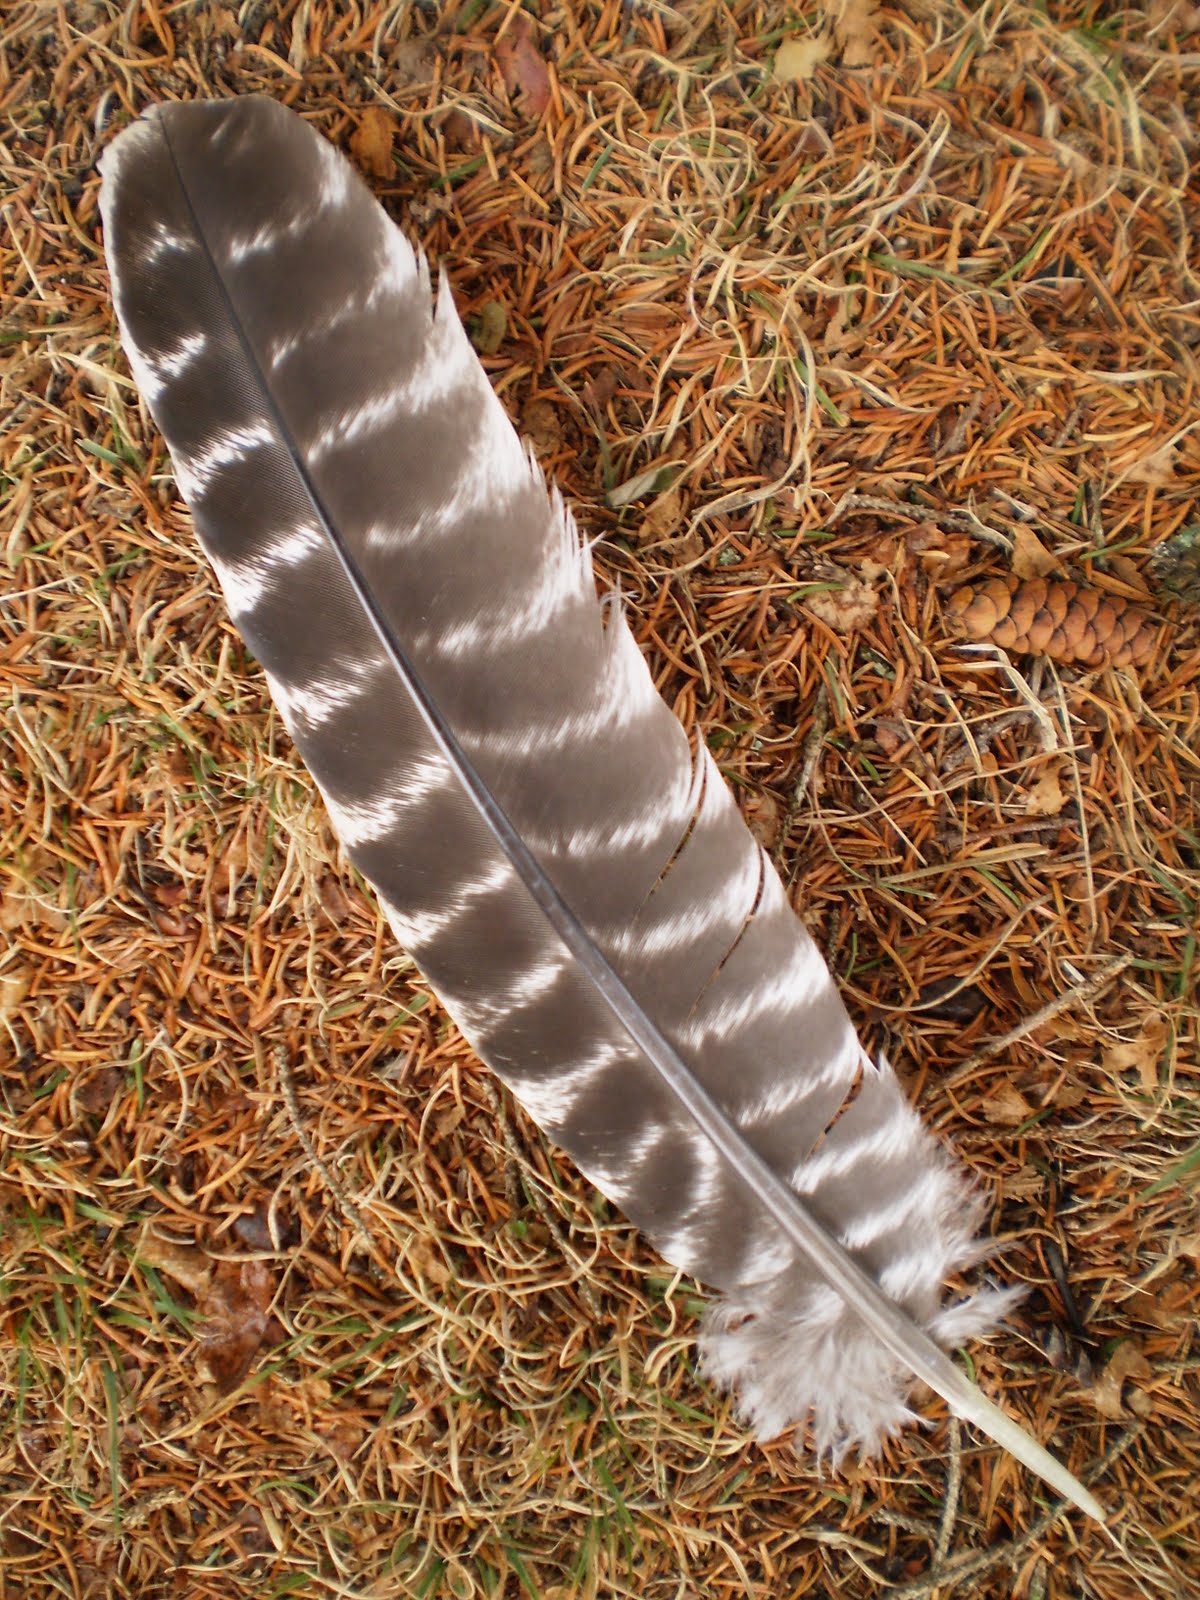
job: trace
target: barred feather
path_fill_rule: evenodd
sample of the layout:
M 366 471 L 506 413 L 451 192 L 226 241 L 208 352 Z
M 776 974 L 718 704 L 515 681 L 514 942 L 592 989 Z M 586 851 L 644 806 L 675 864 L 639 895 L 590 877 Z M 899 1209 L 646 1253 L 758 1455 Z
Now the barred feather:
M 904 1397 L 915 1373 L 1094 1516 L 1093 1497 L 972 1387 L 939 1347 L 991 1322 L 1007 1301 L 994 1294 L 944 1308 L 945 1275 L 974 1258 L 978 1210 L 957 1170 L 911 1113 L 890 1070 L 866 1060 L 828 971 L 703 746 L 694 758 L 615 604 L 598 602 L 587 547 L 519 443 L 469 345 L 444 281 L 434 302 L 426 268 L 339 155 L 292 114 L 265 99 L 162 106 L 124 133 L 105 156 L 102 208 L 118 316 L 133 372 L 169 445 L 177 479 L 241 633 L 266 670 L 274 697 L 352 859 L 375 889 L 391 925 L 465 1035 L 544 1129 L 675 1265 L 721 1292 L 701 1338 L 704 1363 L 763 1437 L 811 1418 L 820 1451 L 871 1448 L 909 1416 Z

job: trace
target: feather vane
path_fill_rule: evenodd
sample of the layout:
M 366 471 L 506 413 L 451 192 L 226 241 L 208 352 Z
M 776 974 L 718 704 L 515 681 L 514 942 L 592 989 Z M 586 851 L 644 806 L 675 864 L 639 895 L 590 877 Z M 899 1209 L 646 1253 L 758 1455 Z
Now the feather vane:
M 435 300 L 427 268 L 338 153 L 290 111 L 255 98 L 159 107 L 122 134 L 103 159 L 102 213 L 119 323 L 133 373 L 170 448 L 176 478 L 240 631 L 265 670 L 276 702 L 352 859 L 375 889 L 389 922 L 465 1035 L 541 1126 L 672 1263 L 721 1292 L 701 1337 L 702 1362 L 762 1438 L 811 1418 L 819 1451 L 870 1450 L 911 1415 L 904 1397 L 916 1374 L 1094 1517 L 1096 1500 L 967 1380 L 941 1348 L 991 1324 L 1009 1301 L 993 1290 L 945 1307 L 943 1279 L 977 1257 L 978 1209 L 956 1168 L 910 1110 L 890 1069 L 865 1057 L 829 972 L 703 745 L 697 755 L 659 694 L 618 606 L 597 599 L 588 548 L 518 440 L 472 351 L 443 279 Z

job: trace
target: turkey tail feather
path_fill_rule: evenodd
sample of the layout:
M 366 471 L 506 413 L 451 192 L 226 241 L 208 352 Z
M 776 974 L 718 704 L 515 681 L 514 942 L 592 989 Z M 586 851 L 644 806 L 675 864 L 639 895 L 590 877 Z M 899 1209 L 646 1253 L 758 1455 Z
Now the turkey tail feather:
M 958 1171 L 909 1108 L 890 1069 L 866 1059 L 830 975 L 705 749 L 694 758 L 616 606 L 597 599 L 587 547 L 519 442 L 471 349 L 444 280 L 434 300 L 427 269 L 338 153 L 290 111 L 257 98 L 159 107 L 122 134 L 103 159 L 102 213 L 119 323 L 134 375 L 169 446 L 177 480 L 240 631 L 266 671 L 274 698 L 353 862 L 374 887 L 390 923 L 466 1036 L 540 1125 L 673 1264 L 721 1292 L 701 1335 L 702 1361 L 762 1438 L 810 1419 L 821 1453 L 872 1448 L 910 1416 L 904 1395 L 916 1375 L 1090 1515 L 1103 1516 L 1093 1496 L 970 1383 L 941 1347 L 983 1329 L 1010 1303 L 1002 1292 L 945 1307 L 944 1278 L 977 1256 L 978 1209 Z

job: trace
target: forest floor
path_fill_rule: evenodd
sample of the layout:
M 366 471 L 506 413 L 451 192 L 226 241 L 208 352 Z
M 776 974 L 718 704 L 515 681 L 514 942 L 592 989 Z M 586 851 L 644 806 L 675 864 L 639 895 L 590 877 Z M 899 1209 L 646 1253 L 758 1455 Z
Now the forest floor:
M 1198 907 L 1200 903 L 1200 573 L 1191 521 L 1200 473 L 1200 11 L 1194 5 L 861 0 L 795 11 L 754 0 L 422 4 L 14 0 L 0 9 L 0 555 L 0 740 L 0 1598 L 539 1597 L 1131 1600 L 1200 1590 Z M 968 1352 L 978 1382 L 1088 1482 L 1111 1512 L 1111 1539 L 922 1395 L 928 1428 L 905 1432 L 878 1462 L 819 1473 L 801 1441 L 753 1444 L 693 1364 L 699 1300 L 496 1089 L 389 934 L 344 858 L 202 560 L 118 342 L 101 246 L 96 158 L 151 102 L 257 91 L 292 105 L 355 160 L 395 218 L 444 268 L 501 400 L 573 505 L 673 707 L 712 749 L 835 971 L 853 1016 L 990 1199 L 999 1251 L 986 1273 L 1030 1291 L 1006 1327 Z

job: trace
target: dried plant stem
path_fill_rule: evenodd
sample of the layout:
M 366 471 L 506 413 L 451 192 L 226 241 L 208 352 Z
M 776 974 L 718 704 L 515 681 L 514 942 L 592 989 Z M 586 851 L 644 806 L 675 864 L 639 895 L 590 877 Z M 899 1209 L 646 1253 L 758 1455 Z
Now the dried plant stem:
M 273 1049 L 272 1057 L 288 1116 L 295 1134 L 311 1164 L 319 1172 L 344 1220 L 359 1237 L 368 1250 L 374 1253 L 373 1240 L 362 1213 L 346 1193 L 328 1164 L 317 1149 L 307 1130 L 297 1092 L 289 1053 L 285 1045 L 279 1044 Z
M 1127 953 L 1114 958 L 1089 978 L 1069 988 L 1000 1036 L 990 1041 L 957 1066 L 953 1071 L 938 1080 L 937 1087 L 944 1090 L 952 1087 L 968 1078 L 981 1066 L 1065 1011 L 1077 1006 L 1089 1004 L 1101 995 L 1111 982 L 1133 962 L 1133 955 Z

